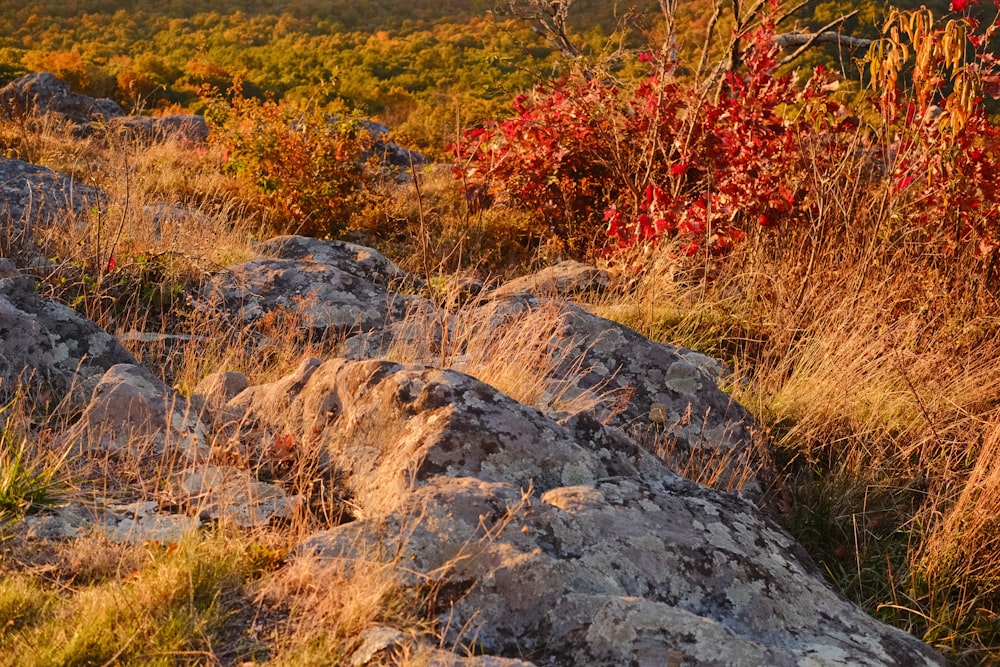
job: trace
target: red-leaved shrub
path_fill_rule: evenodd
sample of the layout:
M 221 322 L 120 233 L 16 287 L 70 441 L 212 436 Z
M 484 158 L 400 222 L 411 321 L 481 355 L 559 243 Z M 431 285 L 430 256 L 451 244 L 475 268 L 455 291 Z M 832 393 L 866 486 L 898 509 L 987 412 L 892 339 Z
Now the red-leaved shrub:
M 467 183 L 489 186 L 495 198 L 536 211 L 541 235 L 554 236 L 579 253 L 625 249 L 674 239 L 683 253 L 725 253 L 748 234 L 764 228 L 780 243 L 781 228 L 817 221 L 820 183 L 837 176 L 845 160 L 857 161 L 853 174 L 865 174 L 858 187 L 885 189 L 887 200 L 906 216 L 904 224 L 938 252 L 973 247 L 989 255 L 996 244 L 1000 201 L 998 129 L 985 113 L 979 92 L 999 89 L 995 60 L 984 51 L 997 26 L 979 33 L 971 17 L 956 17 L 938 26 L 922 11 L 892 13 L 883 36 L 868 53 L 873 91 L 842 100 L 836 79 L 821 67 L 804 77 L 778 73 L 780 54 L 774 43 L 774 26 L 768 22 L 743 38 L 742 68 L 726 73 L 719 84 L 683 79 L 675 62 L 659 62 L 647 53 L 639 58 L 651 67 L 647 77 L 630 85 L 601 74 L 577 70 L 514 100 L 514 118 L 469 131 L 458 148 L 458 175 Z M 916 61 L 908 87 L 900 81 L 911 55 Z M 966 60 L 967 48 L 978 57 Z

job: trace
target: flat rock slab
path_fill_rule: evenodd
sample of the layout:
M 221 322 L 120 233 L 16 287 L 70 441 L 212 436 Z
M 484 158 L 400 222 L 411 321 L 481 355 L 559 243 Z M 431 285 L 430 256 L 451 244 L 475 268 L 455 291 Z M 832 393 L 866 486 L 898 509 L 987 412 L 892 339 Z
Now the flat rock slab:
M 105 506 L 89 507 L 74 503 L 53 511 L 26 517 L 19 529 L 22 536 L 30 540 L 70 540 L 96 533 L 104 534 L 111 542 L 130 544 L 142 544 L 148 542 L 167 544 L 179 542 L 183 537 L 201 526 L 199 518 L 173 513 L 161 513 L 156 502 L 146 501 L 123 504 L 109 504 Z

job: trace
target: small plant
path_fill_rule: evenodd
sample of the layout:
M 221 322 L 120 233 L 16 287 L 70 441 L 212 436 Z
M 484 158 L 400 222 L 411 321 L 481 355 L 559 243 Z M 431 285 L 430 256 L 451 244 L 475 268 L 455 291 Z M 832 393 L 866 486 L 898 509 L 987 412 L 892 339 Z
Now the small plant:
M 322 237 L 336 236 L 349 228 L 352 214 L 371 198 L 373 173 L 366 165 L 372 155 L 373 138 L 357 116 L 348 115 L 344 109 L 322 108 L 314 104 L 296 105 L 292 103 L 241 97 L 238 82 L 226 101 L 217 99 L 212 102 L 208 115 L 215 141 L 223 146 L 226 152 L 225 170 L 249 181 L 257 188 L 261 202 L 269 214 L 271 227 L 280 232 Z
M 0 409 L 0 414 L 7 413 L 0 436 L 0 526 L 18 519 L 31 510 L 57 504 L 68 488 L 64 467 L 69 454 L 68 449 L 59 454 L 46 451 L 44 445 L 37 443 L 33 444 L 10 413 L 18 398 L 14 398 Z

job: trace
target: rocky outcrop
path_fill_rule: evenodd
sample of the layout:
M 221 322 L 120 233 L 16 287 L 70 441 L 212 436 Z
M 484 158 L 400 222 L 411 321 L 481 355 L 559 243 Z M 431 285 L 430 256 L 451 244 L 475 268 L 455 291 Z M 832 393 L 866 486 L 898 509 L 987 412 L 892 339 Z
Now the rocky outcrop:
M 96 99 L 72 92 L 68 84 L 47 72 L 36 72 L 12 81 L 0 90 L 0 116 L 9 119 L 15 119 L 36 116 L 53 115 L 64 120 L 78 125 L 120 117 L 125 115 L 118 104 L 108 99 Z
M 474 642 L 489 654 L 547 665 L 661 664 L 669 656 L 679 664 L 773 665 L 940 665 L 935 653 L 906 634 L 878 623 L 833 592 L 791 537 L 746 502 L 682 480 L 622 432 L 593 422 L 564 426 L 459 372 L 374 361 L 314 360 L 283 381 L 244 390 L 226 406 L 245 426 L 237 437 L 255 439 L 260 431 L 292 433 L 306 448 L 323 452 L 341 472 L 359 520 L 305 539 L 299 557 L 338 561 L 379 558 L 401 563 L 400 576 L 418 585 L 435 576 L 448 581 L 448 597 L 440 601 L 450 643 Z
M 554 308 L 551 300 L 522 295 L 500 296 L 428 324 L 410 319 L 345 341 L 344 354 L 352 358 L 380 358 L 400 343 L 413 347 L 414 338 L 424 337 L 422 363 L 437 363 L 442 339 L 456 342 L 457 367 L 468 350 L 462 347 L 462 332 L 475 326 L 492 332 L 512 327 L 520 330 L 550 332 L 548 356 L 559 361 L 548 382 L 548 388 L 534 405 L 556 419 L 570 418 L 579 398 L 596 397 L 598 417 L 607 424 L 617 426 L 680 469 L 693 459 L 714 467 L 713 474 L 721 487 L 739 488 L 747 495 L 758 500 L 774 477 L 753 437 L 754 421 L 748 412 L 715 384 L 723 369 L 720 363 L 694 352 L 650 341 L 633 330 L 564 302 Z M 447 323 L 449 330 L 443 337 L 438 321 Z
M 220 274 L 207 292 L 250 321 L 283 307 L 314 308 L 316 331 L 325 335 L 369 327 L 378 334 L 355 339 L 357 358 L 305 359 L 293 372 L 274 382 L 252 386 L 242 373 L 222 373 L 205 379 L 187 400 L 135 364 L 117 364 L 105 371 L 78 423 L 65 436 L 78 454 L 107 461 L 151 459 L 159 478 L 152 498 L 83 509 L 75 504 L 22 522 L 26 537 L 63 539 L 98 529 L 115 541 L 174 540 L 184 531 L 215 521 L 250 528 L 288 520 L 319 502 L 328 517 L 347 512 L 349 521 L 305 536 L 290 557 L 299 577 L 374 563 L 391 570 L 404 587 L 436 590 L 431 611 L 446 646 L 475 646 L 477 655 L 465 658 L 389 627 L 369 628 L 348 662 L 362 666 L 406 651 L 439 665 L 795 665 L 943 665 L 935 651 L 903 632 L 879 623 L 837 594 L 790 536 L 746 498 L 713 490 L 684 479 L 670 470 L 671 453 L 680 449 L 749 452 L 753 419 L 714 384 L 720 368 L 699 354 L 649 342 L 636 332 L 568 305 L 517 292 L 452 312 L 396 291 L 399 284 L 419 285 L 379 254 L 350 244 L 285 237 L 260 246 L 267 256 Z M 553 389 L 531 407 L 464 373 L 431 362 L 400 364 L 371 356 L 394 337 L 410 335 L 419 310 L 436 322 L 439 348 L 459 317 L 472 312 L 483 326 L 538 328 L 554 354 Z M 563 410 L 556 398 L 574 393 L 609 391 L 621 400 L 614 411 Z M 0 278 L 0 315 L 37 298 L 21 277 Z M 58 370 L 55 344 L 22 353 Z M 45 318 L 31 313 L 15 323 L 43 339 Z M 336 490 L 336 499 L 315 492 L 318 478 Z M 466 349 L 449 355 L 457 368 Z
M 177 114 L 154 117 L 144 116 L 128 116 L 115 101 L 103 98 L 96 99 L 85 95 L 71 92 L 69 85 L 48 72 L 37 72 L 14 80 L 0 90 L 0 118 L 12 119 L 53 118 L 69 124 L 77 134 L 87 136 L 99 131 L 117 131 L 142 140 L 161 141 L 167 138 L 177 138 L 194 143 L 204 142 L 208 136 L 209 130 L 204 116 L 189 114 Z
M 745 506 L 666 475 L 660 481 L 620 478 L 528 495 L 516 486 L 465 478 L 432 479 L 406 497 L 405 505 L 389 516 L 359 521 L 306 539 L 301 552 L 323 560 L 371 559 L 370 554 L 394 555 L 418 578 L 432 575 L 449 582 L 450 597 L 441 603 L 450 631 L 445 641 L 475 644 L 488 654 L 523 658 L 537 665 L 872 665 L 943 665 L 939 656 L 907 634 L 880 624 L 831 591 L 791 538 Z

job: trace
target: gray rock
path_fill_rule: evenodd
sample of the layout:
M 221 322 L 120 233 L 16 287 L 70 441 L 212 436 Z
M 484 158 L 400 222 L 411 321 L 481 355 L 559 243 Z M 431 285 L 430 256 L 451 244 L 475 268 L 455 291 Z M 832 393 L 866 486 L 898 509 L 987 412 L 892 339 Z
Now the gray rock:
M 373 330 L 405 317 L 410 312 L 431 307 L 426 300 L 419 297 L 391 292 L 382 284 L 354 275 L 359 272 L 376 273 L 373 277 L 383 282 L 388 278 L 381 269 L 389 270 L 376 255 L 368 255 L 369 263 L 351 267 L 351 272 L 338 267 L 343 262 L 336 257 L 338 246 L 330 245 L 330 253 L 335 256 L 312 259 L 257 259 L 234 266 L 213 277 L 205 292 L 204 303 L 221 304 L 224 310 L 247 322 L 254 322 L 272 311 L 283 311 L 295 314 L 318 335 L 354 333 Z M 293 253 L 302 249 L 304 244 L 296 239 L 286 251 L 275 251 Z M 348 243 L 338 247 L 353 252 Z
M 442 649 L 425 649 L 416 653 L 415 659 L 417 664 L 422 664 L 428 667 L 536 667 L 535 663 L 519 659 L 498 657 L 489 655 L 460 656 L 453 652 Z
M 259 243 L 254 247 L 261 256 L 277 259 L 310 261 L 339 270 L 388 289 L 411 280 L 410 276 L 382 254 L 371 248 L 339 240 L 323 240 L 295 235 L 283 235 Z
M 364 631 L 360 638 L 360 646 L 350 655 L 349 664 L 353 667 L 362 667 L 368 664 L 380 655 L 397 648 L 405 644 L 405 636 L 400 630 L 390 627 L 381 625 L 372 627 Z
M 533 663 L 515 659 L 501 658 L 493 656 L 460 656 L 453 652 L 431 646 L 426 643 L 414 646 L 404 633 L 392 627 L 378 625 L 365 630 L 360 637 L 360 646 L 350 655 L 349 664 L 355 667 L 386 664 L 396 652 L 408 651 L 414 664 L 430 667 L 536 667 Z
M 540 665 L 690 664 L 695 665 L 943 665 L 935 651 L 903 632 L 879 623 L 833 592 L 790 536 L 745 505 L 665 474 L 659 481 L 613 477 L 590 485 L 556 488 L 538 497 L 509 484 L 462 478 L 436 478 L 416 488 L 390 516 L 362 520 L 310 537 L 301 547 L 302 555 L 351 561 L 378 552 L 398 558 L 416 586 L 427 576 L 443 577 L 455 592 L 441 614 L 449 629 L 445 641 L 474 640 L 487 654 L 525 657 Z
M 198 529 L 202 525 L 199 517 L 158 511 L 158 503 L 149 501 L 120 505 L 113 505 L 101 516 L 93 529 L 102 532 L 111 542 L 137 545 L 149 542 L 164 544 L 172 544 L 180 542 L 186 535 Z
M 384 513 L 404 497 L 411 484 L 437 475 L 470 476 L 543 491 L 565 485 L 587 484 L 612 475 L 634 475 L 640 470 L 661 471 L 663 466 L 645 450 L 627 439 L 616 440 L 619 449 L 609 450 L 596 444 L 588 451 L 574 440 L 582 431 L 572 433 L 533 408 L 522 405 L 478 380 L 454 371 L 404 366 L 382 361 L 351 362 L 335 358 L 318 366 L 314 360 L 303 365 L 289 378 L 243 391 L 227 405 L 227 413 L 238 416 L 244 430 L 238 437 L 251 440 L 268 439 L 277 433 L 301 434 L 302 447 L 327 452 L 335 468 L 350 472 L 345 483 L 361 513 Z M 266 436 L 255 433 L 263 427 Z
M 491 292 L 492 297 L 522 294 L 528 294 L 538 296 L 554 296 L 569 297 L 578 296 L 588 293 L 601 293 L 610 285 L 610 277 L 608 271 L 573 260 L 568 260 L 529 275 L 506 282 Z
M 412 165 L 420 166 L 430 163 L 430 159 L 419 152 L 404 148 L 388 139 L 390 129 L 386 125 L 365 119 L 362 124 L 371 134 L 374 139 L 374 144 L 372 149 L 373 155 L 385 165 L 402 169 L 407 169 Z
M 448 322 L 449 329 L 461 331 L 473 326 L 495 331 L 516 326 L 526 332 L 552 331 L 548 352 L 558 363 L 547 390 L 535 406 L 556 418 L 567 418 L 566 409 L 581 399 L 604 398 L 596 416 L 610 425 L 621 428 L 681 470 L 693 457 L 714 462 L 720 486 L 738 488 L 750 497 L 758 499 L 773 475 L 753 438 L 754 420 L 750 414 L 715 384 L 719 368 L 705 355 L 650 341 L 626 326 L 592 315 L 578 306 L 520 295 L 496 298 L 476 308 L 467 308 L 447 318 L 429 317 L 432 326 L 420 325 L 413 318 L 345 341 L 343 354 L 350 358 L 378 358 L 398 344 L 426 349 L 425 364 L 439 363 L 441 339 L 440 321 Z M 450 352 L 460 362 L 466 351 L 460 347 Z M 461 336 L 449 331 L 448 341 L 461 340 Z
M 0 158 L 0 239 L 6 239 L 7 243 L 33 248 L 31 229 L 34 225 L 47 225 L 70 216 L 78 216 L 82 224 L 87 211 L 106 200 L 104 193 L 97 189 L 83 184 L 65 175 L 44 167 L 13 159 Z
M 941 657 L 911 636 L 875 621 L 830 589 L 802 549 L 778 526 L 744 501 L 683 480 L 623 432 L 582 413 L 561 424 L 458 372 L 378 361 L 307 360 L 288 378 L 240 392 L 227 406 L 245 425 L 236 437 L 257 441 L 260 432 L 293 434 L 304 450 L 325 452 L 342 475 L 359 520 L 306 538 L 297 556 L 349 564 L 364 558 L 396 563 L 403 585 L 425 586 L 429 580 L 446 580 L 449 592 L 440 609 L 447 642 L 462 646 L 473 642 L 494 658 L 529 660 L 538 665 L 704 664 L 709 665 L 942 665 Z M 372 657 L 396 641 L 372 643 Z
M 0 296 L 0 391 L 5 402 L 15 388 L 31 387 L 30 394 L 46 403 L 66 393 L 70 386 L 72 374 L 57 367 L 53 348 L 45 330 L 33 317 L 13 305 L 7 298 Z
M 214 420 L 221 417 L 227 402 L 249 387 L 249 380 L 245 374 L 238 372 L 219 372 L 208 375 L 200 381 L 191 392 L 191 399 L 200 401 L 208 418 Z
M 110 99 L 96 99 L 71 92 L 68 84 L 60 80 L 49 72 L 39 72 L 27 75 L 11 82 L 0 90 L 0 117 L 12 119 L 53 114 L 73 123 L 80 124 L 123 116 L 122 108 Z
M 142 544 L 150 541 L 166 544 L 179 542 L 185 535 L 199 528 L 201 521 L 196 517 L 160 512 L 156 502 L 147 501 L 122 504 L 110 504 L 87 507 L 78 503 L 73 503 L 55 510 L 26 517 L 18 529 L 23 538 L 30 540 L 69 540 L 100 532 L 112 542 L 130 544 Z
M 112 337 L 94 323 L 67 306 L 39 297 L 32 279 L 24 277 L 0 278 L 0 392 L 10 391 L 19 386 L 28 389 L 30 394 L 58 401 L 72 388 L 87 378 L 99 375 L 118 363 L 135 363 L 134 358 Z
M 125 132 L 130 135 L 150 142 L 161 141 L 172 138 L 192 143 L 204 143 L 209 135 L 209 127 L 204 117 L 200 115 L 188 114 L 172 114 L 161 116 L 131 116 L 117 119 L 109 124 L 109 128 Z
M 110 453 L 130 452 L 140 456 L 148 449 L 158 455 L 170 454 L 181 462 L 204 460 L 209 456 L 208 428 L 188 401 L 142 367 L 129 364 L 118 364 L 109 369 L 94 389 L 93 395 L 80 420 L 64 437 L 82 452 Z
M 70 123 L 77 135 L 86 136 L 99 132 L 123 132 L 135 138 L 150 141 L 161 141 L 170 137 L 200 144 L 208 139 L 209 129 L 204 116 L 188 114 L 175 114 L 155 117 L 149 116 L 126 116 L 120 106 L 110 99 L 92 97 L 71 92 L 69 85 L 48 72 L 38 72 L 16 79 L 0 90 L 0 119 L 29 119 L 50 116 Z

